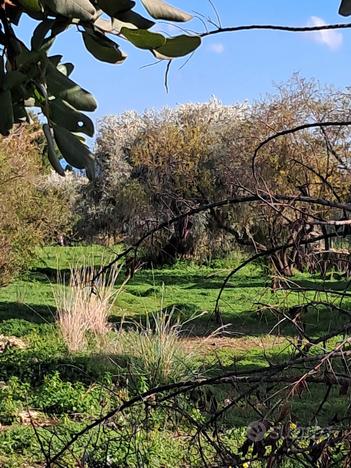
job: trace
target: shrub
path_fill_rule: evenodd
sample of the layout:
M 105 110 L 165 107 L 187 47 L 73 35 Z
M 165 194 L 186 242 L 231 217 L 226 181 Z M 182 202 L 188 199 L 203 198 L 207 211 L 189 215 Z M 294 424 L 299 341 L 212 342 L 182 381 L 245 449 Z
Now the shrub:
M 29 385 L 25 383 L 20 382 L 17 377 L 11 377 L 7 383 L 2 382 L 2 385 L 0 389 L 0 424 L 10 424 L 15 421 L 25 404 L 27 395 L 28 395 Z
M 225 106 L 214 100 L 207 104 L 189 104 L 173 109 L 165 109 L 159 113 L 149 111 L 141 115 L 134 113 L 126 113 L 120 116 L 108 117 L 102 121 L 97 141 L 96 156 L 98 168 L 96 181 L 83 188 L 80 225 L 84 236 L 99 236 L 107 238 L 124 238 L 128 243 L 134 241 L 145 232 L 167 219 L 180 214 L 192 207 L 223 195 L 225 188 L 224 184 L 228 145 L 223 136 L 224 131 L 244 115 L 246 106 Z M 213 241 L 214 235 L 208 236 L 209 218 L 206 213 L 189 219 L 183 219 L 166 231 L 156 234 L 149 244 L 144 244 L 146 258 L 155 264 L 172 263 L 180 256 L 196 256 L 199 250 L 206 255 L 206 248 L 217 248 Z
M 43 166 L 39 155 L 42 149 L 40 139 L 38 142 L 38 124 L 16 127 L 8 138 L 0 138 L 0 204 L 1 208 L 0 227 L 0 285 L 6 284 L 18 273 L 28 267 L 34 254 L 34 247 L 46 240 L 51 240 L 55 238 L 58 232 L 67 231 L 72 223 L 70 207 L 64 191 L 47 184 L 48 170 Z
M 0 139 L 0 203 L 1 207 L 0 230 L 0 285 L 8 282 L 12 276 L 23 268 L 29 263 L 32 252 L 30 246 L 40 241 L 40 220 L 38 216 L 37 203 L 34 178 L 40 172 L 35 147 L 28 131 L 22 127 L 6 139 Z
M 37 390 L 32 399 L 32 403 L 35 408 L 42 410 L 49 414 L 85 413 L 88 413 L 89 415 L 96 414 L 101 410 L 101 400 L 103 396 L 103 389 L 98 385 L 87 388 L 80 382 L 63 381 L 57 371 L 52 374 L 45 376 L 43 384 Z

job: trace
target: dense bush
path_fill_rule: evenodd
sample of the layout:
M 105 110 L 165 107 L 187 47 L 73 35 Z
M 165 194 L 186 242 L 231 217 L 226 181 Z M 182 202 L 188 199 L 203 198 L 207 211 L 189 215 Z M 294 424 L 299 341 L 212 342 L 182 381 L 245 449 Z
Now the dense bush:
M 151 111 L 144 114 L 129 113 L 114 117 L 108 117 L 101 121 L 96 150 L 98 168 L 96 181 L 83 188 L 80 229 L 83 235 L 90 238 L 99 237 L 114 242 L 122 238 L 129 244 L 155 226 L 192 208 L 221 199 L 251 194 L 322 197 L 348 201 L 351 180 L 348 168 L 350 130 L 346 128 L 310 129 L 274 140 L 259 152 L 256 162 L 256 177 L 252 171 L 252 157 L 257 146 L 276 131 L 315 121 L 347 119 L 351 93 L 322 87 L 316 82 L 308 82 L 296 76 L 285 85 L 278 87 L 275 94 L 251 105 L 224 106 L 215 99 L 207 104 L 190 104 L 159 112 Z M 312 205 L 300 212 L 294 208 L 274 209 L 268 202 L 216 209 L 191 218 L 183 218 L 169 229 L 153 236 L 145 245 L 148 259 L 156 263 L 165 263 L 183 255 L 203 259 L 232 249 L 235 243 L 255 251 L 263 251 L 285 242 L 296 241 L 304 234 L 307 220 L 324 219 L 328 210 Z M 303 253 L 283 251 L 270 259 L 280 273 L 290 274 L 294 266 L 302 267 L 305 260 Z M 329 215 L 338 218 L 343 214 L 328 211 Z M 317 228 L 311 228 L 311 235 L 319 234 Z
M 22 270 L 29 265 L 35 246 L 42 242 L 55 240 L 59 234 L 65 233 L 69 230 L 73 220 L 70 208 L 70 199 L 67 191 L 54 184 L 50 183 L 50 172 L 43 166 L 40 156 L 42 150 L 37 123 L 32 125 L 17 127 L 8 137 L 0 139 L 0 277 L 0 285 L 9 281 L 13 275 Z
M 175 216 L 194 206 L 223 196 L 226 192 L 225 181 L 228 147 L 225 132 L 244 116 L 246 106 L 225 106 L 214 100 L 204 105 L 191 104 L 172 109 L 165 109 L 161 112 L 150 111 L 142 115 L 127 113 L 120 116 L 108 117 L 102 121 L 97 141 L 96 156 L 98 168 L 96 181 L 83 189 L 84 193 L 81 209 L 81 223 L 83 235 L 94 237 L 98 236 L 115 241 L 122 238 L 130 242 L 165 219 Z M 174 225 L 172 229 L 153 238 L 147 247 L 148 257 L 159 263 L 173 260 L 180 255 L 197 255 L 201 249 L 206 251 L 209 244 L 214 243 L 212 215 L 200 215 L 193 219 L 185 219 Z M 222 243 L 219 235 L 216 240 L 216 248 Z

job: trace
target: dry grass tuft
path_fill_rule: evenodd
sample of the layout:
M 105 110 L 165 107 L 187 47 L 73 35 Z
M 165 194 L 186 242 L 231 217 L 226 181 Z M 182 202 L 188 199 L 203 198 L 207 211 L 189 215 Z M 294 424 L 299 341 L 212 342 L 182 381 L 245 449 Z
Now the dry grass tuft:
M 54 290 L 54 294 L 57 311 L 57 323 L 68 349 L 72 352 L 82 351 L 87 346 L 87 337 L 88 333 L 92 333 L 96 337 L 102 337 L 107 334 L 110 329 L 108 318 L 119 293 L 125 284 L 116 289 L 116 282 L 120 271 L 120 267 L 113 267 L 107 272 L 99 276 L 92 288 L 92 281 L 97 272 L 96 268 L 86 265 L 79 267 L 75 266 L 70 268 L 70 277 L 68 286 L 66 286 L 64 277 L 60 277 L 58 281 L 59 287 Z

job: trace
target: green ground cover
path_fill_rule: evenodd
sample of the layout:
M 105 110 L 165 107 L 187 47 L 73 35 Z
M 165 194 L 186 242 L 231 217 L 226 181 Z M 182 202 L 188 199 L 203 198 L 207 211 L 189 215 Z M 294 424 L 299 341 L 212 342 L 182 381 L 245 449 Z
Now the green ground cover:
M 24 345 L 3 350 L 0 355 L 0 466 L 42 466 L 42 456 L 38 439 L 31 426 L 28 409 L 34 413 L 38 432 L 44 433 L 52 428 L 60 434 L 60 439 L 56 440 L 57 448 L 70 433 L 115 405 L 127 390 L 128 384 L 121 379 L 111 360 L 92 349 L 76 354 L 69 354 L 54 322 L 55 308 L 53 290 L 58 287 L 57 280 L 58 271 L 63 278 L 73 263 L 81 262 L 99 265 L 107 261 L 118 250 L 93 247 L 49 247 L 40 250 L 30 272 L 0 291 L 0 334 L 6 337 L 18 337 Z M 325 293 L 279 291 L 272 295 L 263 267 L 256 265 L 248 266 L 236 276 L 225 291 L 220 307 L 227 327 L 223 335 L 212 338 L 204 347 L 199 346 L 217 327 L 213 319 L 213 309 L 223 279 L 241 259 L 238 257 L 204 267 L 182 262 L 173 267 L 155 270 L 142 270 L 129 281 L 119 296 L 110 319 L 117 329 L 121 321 L 137 320 L 142 322 L 149 314 L 171 309 L 183 322 L 194 318 L 185 325 L 183 338 L 185 349 L 193 348 L 194 359 L 205 375 L 266 365 L 268 360 L 277 361 L 287 356 L 296 337 L 291 326 L 277 326 L 276 310 L 288 309 L 307 300 L 323 300 Z M 162 414 L 158 414 L 151 433 L 141 432 L 137 447 L 128 454 L 128 466 L 197 466 L 193 454 L 182 451 L 182 437 L 188 436 L 185 428 L 175 438 L 173 429 L 165 425 Z M 319 388 L 311 386 L 308 394 L 294 402 L 294 413 L 299 421 L 306 424 L 318 404 Z M 332 317 L 321 307 L 311 312 L 307 319 L 308 331 L 313 335 L 336 326 L 341 317 Z M 247 407 L 228 414 L 226 424 L 232 431 L 233 445 L 253 416 Z M 336 393 L 330 399 L 321 416 L 321 421 L 326 422 L 333 414 L 343 410 L 346 401 Z M 124 466 L 126 445 L 115 442 L 116 466 Z M 309 289 L 308 285 L 318 283 L 319 279 L 300 274 L 293 280 Z M 342 290 L 344 283 L 332 278 L 327 282 L 328 289 Z M 130 440 L 128 417 L 124 420 L 126 440 Z M 224 389 L 217 389 L 219 398 L 225 398 Z M 125 279 L 121 270 L 119 284 Z M 72 460 L 66 462 L 68 466 L 75 466 Z

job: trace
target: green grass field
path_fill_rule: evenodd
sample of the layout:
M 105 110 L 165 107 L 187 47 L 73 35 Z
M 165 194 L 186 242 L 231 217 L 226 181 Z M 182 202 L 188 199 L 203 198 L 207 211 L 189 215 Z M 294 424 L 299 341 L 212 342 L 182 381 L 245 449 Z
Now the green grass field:
M 40 446 L 31 426 L 28 410 L 35 413 L 36 422 L 43 432 L 54 428 L 65 436 L 112 406 L 118 399 L 106 390 L 106 385 L 114 385 L 118 394 L 124 391 L 112 361 L 91 349 L 74 354 L 68 352 L 55 324 L 55 304 L 53 292 L 58 286 L 57 275 L 64 277 L 72 264 L 88 263 L 101 266 L 118 250 L 93 247 L 50 247 L 39 250 L 30 272 L 0 291 L 0 334 L 4 337 L 18 337 L 23 345 L 4 350 L 0 355 L 0 466 L 42 466 Z M 204 376 L 235 369 L 242 369 L 268 365 L 266 360 L 277 361 L 288 356 L 296 339 L 293 328 L 289 325 L 276 325 L 278 320 L 275 312 L 311 300 L 323 300 L 325 293 L 278 291 L 272 295 L 263 269 L 258 265 L 252 265 L 242 270 L 231 282 L 223 294 L 221 310 L 226 327 L 221 334 L 205 340 L 219 326 L 214 323 L 213 311 L 218 293 L 224 278 L 241 261 L 238 257 L 204 267 L 182 262 L 172 268 L 139 271 L 126 285 L 116 301 L 110 320 L 117 329 L 121 321 L 145 321 L 147 316 L 163 311 L 171 311 L 185 324 L 180 346 L 192 352 Z M 169 439 L 168 429 L 152 431 L 145 442 L 147 455 L 142 466 L 185 466 L 180 441 L 176 440 L 168 445 L 164 440 Z M 303 398 L 296 398 L 293 410 L 297 420 L 306 424 L 318 405 L 319 389 L 312 386 Z M 306 320 L 309 333 L 315 336 L 336 326 L 341 317 L 332 317 L 321 307 L 311 312 Z M 226 425 L 241 430 L 256 416 L 245 407 L 228 415 Z M 321 414 L 321 421 L 325 422 L 348 403 L 336 393 L 331 398 Z M 305 287 L 320 280 L 300 274 L 293 280 Z M 346 284 L 332 279 L 326 284 L 329 289 L 341 290 Z M 139 466 L 131 455 L 130 466 Z M 119 284 L 126 278 L 121 270 Z

